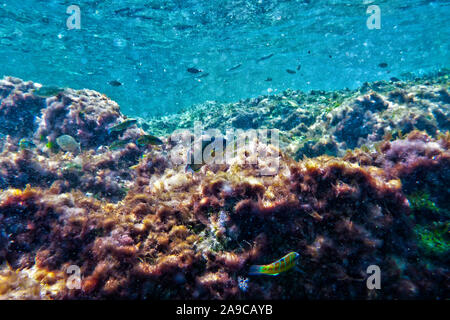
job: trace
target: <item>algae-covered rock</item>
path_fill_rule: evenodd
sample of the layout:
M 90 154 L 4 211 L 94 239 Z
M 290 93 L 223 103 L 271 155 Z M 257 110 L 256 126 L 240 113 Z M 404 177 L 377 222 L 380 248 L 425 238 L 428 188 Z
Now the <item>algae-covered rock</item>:
M 0 164 L 0 299 L 284 299 L 395 299 L 446 298 L 449 273 L 448 245 L 450 158 L 450 135 L 440 127 L 448 113 L 446 82 L 438 78 L 405 82 L 367 84 L 358 91 L 303 93 L 289 90 L 276 97 L 262 97 L 226 105 L 210 102 L 193 110 L 191 118 L 185 113 L 150 121 L 127 121 L 114 102 L 95 92 L 66 89 L 47 99 L 38 125 L 27 129 L 36 144 L 19 144 L 22 132 L 13 131 L 3 138 Z M 197 171 L 189 172 L 185 162 L 195 139 L 191 129 L 180 132 L 181 142 L 172 135 L 161 139 L 162 145 L 140 145 L 134 142 L 146 130 L 156 134 L 178 128 L 192 129 L 195 120 L 205 120 L 204 132 L 213 124 L 224 132 L 240 116 L 240 127 L 279 128 L 281 144 L 277 146 L 256 136 L 236 146 L 227 161 L 220 163 L 202 162 Z M 284 272 L 275 277 L 248 276 L 252 266 L 272 263 L 292 251 L 299 252 L 298 269 Z M 50 147 L 36 136 L 47 135 L 50 141 L 66 134 L 81 144 L 76 152 Z M 383 290 L 371 291 L 366 287 L 367 267 L 378 265 L 383 273 Z M 71 265 L 80 271 L 80 288 L 67 287 L 67 269 Z M 116 149 L 109 144 L 114 138 L 127 142 Z M 242 277 L 248 277 L 244 292 L 239 284 Z

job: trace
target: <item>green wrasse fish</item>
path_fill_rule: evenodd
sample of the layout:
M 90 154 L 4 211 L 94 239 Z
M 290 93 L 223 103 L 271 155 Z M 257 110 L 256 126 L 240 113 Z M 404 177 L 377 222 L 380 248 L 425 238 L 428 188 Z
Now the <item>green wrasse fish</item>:
M 43 86 L 37 89 L 33 89 L 33 94 L 41 98 L 46 98 L 50 97 L 55 96 L 64 91 L 65 91 L 65 88 L 62 88 L 54 86 Z
M 112 132 L 122 131 L 128 128 L 137 123 L 137 120 L 135 119 L 128 119 L 108 129 L 108 133 L 110 134 Z
M 144 135 L 140 137 L 136 140 L 136 141 L 138 145 L 145 146 L 149 144 L 152 145 L 162 145 L 164 142 L 157 137 L 152 135 Z
M 255 265 L 251 266 L 249 271 L 249 275 L 268 275 L 275 276 L 292 268 L 295 267 L 300 255 L 296 252 L 291 252 L 286 255 L 280 259 L 270 264 L 266 265 Z
M 36 146 L 32 141 L 25 138 L 24 138 L 20 140 L 18 145 L 21 150 L 25 149 L 29 149 L 37 147 Z
M 131 139 L 127 139 L 125 140 L 117 140 L 112 143 L 109 147 L 110 150 L 117 150 L 124 147 L 131 142 Z

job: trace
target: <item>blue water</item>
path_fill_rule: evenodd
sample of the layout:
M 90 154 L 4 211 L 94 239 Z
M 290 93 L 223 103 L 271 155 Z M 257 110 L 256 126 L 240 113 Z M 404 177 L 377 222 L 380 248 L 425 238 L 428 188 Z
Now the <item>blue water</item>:
M 228 102 L 263 94 L 280 92 L 288 88 L 305 90 L 318 89 L 329 90 L 358 87 L 366 81 L 411 77 L 449 67 L 450 1 L 398 0 L 355 1 L 293 0 L 235 0 L 103 1 L 9 0 L 0 2 L 0 75 L 10 75 L 45 84 L 76 88 L 90 88 L 104 93 L 119 103 L 124 114 L 147 117 L 166 114 L 209 100 Z M 381 8 L 381 30 L 369 30 L 366 25 L 368 2 Z M 74 3 L 81 8 L 81 30 L 68 30 L 66 8 Z M 188 67 L 201 68 L 203 77 L 187 72 Z M 113 86 L 108 83 L 113 80 L 121 82 L 123 86 Z M 381 68 L 379 63 L 387 63 L 387 68 Z M 296 74 L 288 73 L 287 69 L 294 70 Z M 258 60 L 273 54 L 271 58 Z M 239 65 L 235 70 L 228 70 Z

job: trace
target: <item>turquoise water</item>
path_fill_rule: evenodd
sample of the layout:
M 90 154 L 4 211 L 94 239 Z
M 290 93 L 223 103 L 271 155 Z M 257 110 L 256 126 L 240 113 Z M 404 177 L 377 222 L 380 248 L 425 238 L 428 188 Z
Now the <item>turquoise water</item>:
M 398 0 L 380 1 L 326 1 L 240 0 L 100 1 L 10 0 L 0 2 L 0 76 L 10 75 L 45 84 L 76 88 L 89 88 L 104 93 L 118 102 L 125 114 L 146 117 L 171 113 L 208 100 L 227 102 L 269 93 L 277 93 L 288 88 L 307 90 L 315 89 L 330 90 L 344 88 L 356 88 L 366 81 L 411 77 L 449 67 L 449 27 L 450 1 Z M 366 25 L 368 2 L 381 8 L 381 30 L 369 30 Z M 81 30 L 68 30 L 66 8 L 73 4 L 79 5 L 81 12 Z M 187 72 L 190 66 L 204 71 L 200 75 Z M 111 86 L 110 81 L 119 81 L 122 86 Z

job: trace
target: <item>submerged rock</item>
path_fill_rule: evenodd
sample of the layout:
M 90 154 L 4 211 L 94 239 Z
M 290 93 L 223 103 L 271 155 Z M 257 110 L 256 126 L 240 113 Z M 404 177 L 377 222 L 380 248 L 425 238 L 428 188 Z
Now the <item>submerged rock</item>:
M 311 95 L 286 90 L 282 96 L 242 101 L 224 108 L 221 104 L 207 103 L 203 109 L 150 122 L 149 131 L 163 137 L 156 129 L 169 130 L 176 118 L 182 128 L 198 117 L 224 128 L 240 114 L 248 115 L 254 125 L 269 127 L 283 125 L 281 149 L 255 138 L 238 147 L 226 163 L 204 163 L 197 172 L 185 173 L 184 159 L 191 148 L 169 137 L 161 146 L 135 144 L 136 139 L 146 133 L 138 127 L 128 127 L 119 133 L 108 129 L 126 120 L 116 104 L 96 92 L 67 90 L 47 100 L 39 124 L 26 130 L 37 143 L 36 148 L 19 148 L 22 131 L 13 131 L 3 138 L 0 164 L 0 298 L 47 299 L 241 299 L 375 299 L 446 298 L 449 273 L 449 223 L 450 135 L 439 126 L 448 116 L 448 107 L 439 78 L 434 85 L 405 84 L 401 93 L 392 93 L 394 88 L 386 87 L 379 92 L 316 93 Z M 300 253 L 298 266 L 302 272 L 291 270 L 276 277 L 250 277 L 243 290 L 241 279 L 247 278 L 251 266 L 272 262 L 292 251 Z M 78 138 L 82 147 L 78 154 L 47 148 L 37 137 L 48 136 L 50 140 L 65 134 Z M 383 290 L 367 290 L 367 267 L 378 265 L 383 272 Z M 68 266 L 76 266 L 82 274 L 80 289 L 68 289 Z M 118 139 L 129 142 L 117 151 L 106 147 Z M 303 119 L 291 128 L 284 121 L 289 115 Z M 413 113 L 429 120 L 422 131 L 414 130 L 420 122 Z M 426 113 L 435 114 L 437 109 L 443 113 L 441 120 L 429 119 Z M 218 107 L 223 109 L 222 116 L 210 116 Z M 392 130 L 410 125 L 410 133 Z M 278 158 L 278 167 L 271 162 L 270 158 Z M 24 84 L 16 79 L 13 88 Z M 190 138 L 192 133 L 186 130 L 183 135 Z M 245 105 L 249 110 L 238 112 Z M 360 116 L 366 121 L 358 124 Z
M 246 129 L 259 128 L 275 128 L 280 130 L 280 134 L 283 138 L 281 142 L 284 150 L 297 159 L 319 156 L 324 154 L 340 156 L 345 155 L 346 150 L 365 146 L 373 148 L 376 144 L 382 141 L 385 135 L 407 134 L 415 129 L 425 131 L 433 137 L 449 129 L 450 123 L 449 85 L 448 70 L 444 70 L 436 74 L 413 80 L 396 82 L 382 81 L 364 84 L 360 89 L 329 92 L 319 91 L 304 92 L 288 90 L 278 95 L 259 97 L 234 103 L 222 104 L 211 102 L 195 106 L 187 111 L 157 119 L 148 119 L 147 124 L 151 131 L 163 135 L 168 135 L 178 128 L 194 128 L 194 121 L 201 121 L 205 129 L 216 128 L 224 131 L 229 127 L 237 127 Z

